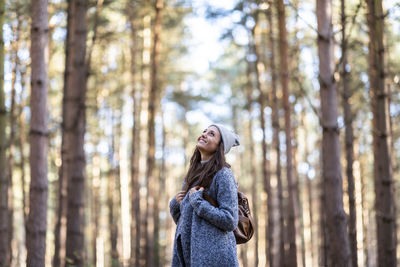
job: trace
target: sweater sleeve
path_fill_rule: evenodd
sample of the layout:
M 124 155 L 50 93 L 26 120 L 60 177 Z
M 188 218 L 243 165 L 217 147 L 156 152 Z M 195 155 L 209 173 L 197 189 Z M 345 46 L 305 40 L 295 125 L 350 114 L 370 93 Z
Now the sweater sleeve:
M 178 221 L 180 216 L 180 205 L 174 196 L 169 203 L 170 213 L 175 223 L 177 224 Z
M 194 193 L 190 196 L 189 200 L 197 215 L 202 218 L 208 221 L 208 222 L 225 231 L 232 231 L 238 226 L 238 209 L 237 186 L 231 170 L 227 169 L 222 171 L 215 177 L 217 185 L 217 196 L 218 208 L 211 205 L 208 201 L 204 200 L 201 191 Z

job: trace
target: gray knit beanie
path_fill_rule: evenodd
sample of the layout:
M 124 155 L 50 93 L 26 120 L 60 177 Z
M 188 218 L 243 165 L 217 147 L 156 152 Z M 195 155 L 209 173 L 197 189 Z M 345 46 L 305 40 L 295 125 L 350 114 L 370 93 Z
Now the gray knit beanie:
M 221 135 L 222 140 L 224 145 L 224 154 L 228 153 L 230 151 L 231 147 L 240 145 L 239 139 L 238 135 L 224 126 L 220 124 L 213 124 L 209 126 L 216 126 L 218 129 Z

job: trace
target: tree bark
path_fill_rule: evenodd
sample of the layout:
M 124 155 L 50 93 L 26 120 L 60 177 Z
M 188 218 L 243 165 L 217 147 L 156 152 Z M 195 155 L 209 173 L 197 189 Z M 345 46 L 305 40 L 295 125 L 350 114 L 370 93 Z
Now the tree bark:
M 120 184 L 119 179 L 120 179 L 118 154 L 120 147 L 119 149 L 121 122 L 121 114 L 117 118 L 117 124 L 118 125 L 114 126 L 114 118 L 112 118 L 113 131 L 111 137 L 111 144 L 109 156 L 110 168 L 109 170 L 108 193 L 107 203 L 108 207 L 108 221 L 110 234 L 111 256 L 111 267 L 119 266 L 119 253 L 117 248 L 118 236 L 118 209 L 115 208 L 119 206 L 119 202 L 120 191 L 119 193 Z
M 153 210 L 154 198 L 152 184 L 154 184 L 155 154 L 155 116 L 157 112 L 156 105 L 158 105 L 160 92 L 159 79 L 158 74 L 159 70 L 158 66 L 159 62 L 160 44 L 161 46 L 160 38 L 162 23 L 163 0 L 157 0 L 155 3 L 155 10 L 156 12 L 154 24 L 151 69 L 151 86 L 149 94 L 148 109 L 148 146 L 147 159 L 146 182 L 147 193 L 146 200 L 145 230 L 146 236 L 146 248 L 145 253 L 146 261 L 146 265 L 150 267 L 154 265 L 154 257 L 157 255 L 153 255 L 155 243 L 159 241 L 154 235 L 154 228 L 149 230 L 149 220 L 154 221 L 154 216 L 159 216 L 154 214 Z
M 270 62 L 272 97 L 272 113 L 273 141 L 273 145 L 275 152 L 275 172 L 278 188 L 277 187 L 279 216 L 279 230 L 278 251 L 277 260 L 275 260 L 272 251 L 270 257 L 270 266 L 279 266 L 283 264 L 285 255 L 284 246 L 284 221 L 283 198 L 281 174 L 280 151 L 280 139 L 279 134 L 280 130 L 279 119 L 279 101 L 277 93 L 277 79 L 275 55 L 275 45 L 273 17 L 272 2 L 270 2 L 270 7 L 266 14 L 269 26 L 268 41 L 270 53 Z M 269 215 L 268 226 L 268 236 L 270 244 L 272 244 L 272 238 L 274 231 L 273 218 Z
M 32 71 L 31 78 L 31 91 L 30 104 L 31 112 L 30 135 L 30 164 L 31 176 L 29 202 L 30 208 L 28 218 L 26 243 L 27 247 L 27 266 L 45 266 L 46 239 L 47 219 L 47 195 L 48 191 L 47 168 L 48 138 L 47 121 L 48 121 L 47 106 L 47 88 L 48 84 L 47 65 L 45 58 L 45 51 L 48 39 L 48 25 L 47 0 L 41 0 L 39 1 L 32 1 L 31 5 L 32 9 L 31 42 L 31 67 Z
M 13 257 L 12 248 L 12 243 L 14 232 L 13 221 L 14 215 L 13 217 L 14 210 L 13 205 L 13 195 L 12 191 L 13 185 L 13 178 L 15 162 L 16 138 L 15 139 L 16 131 L 16 92 L 17 76 L 20 71 L 20 62 L 18 54 L 20 47 L 20 39 L 22 19 L 21 10 L 21 5 L 17 0 L 15 12 L 16 20 L 16 24 L 12 31 L 14 38 L 12 42 L 12 48 L 13 52 L 12 57 L 13 65 L 12 69 L 11 90 L 11 104 L 9 117 L 10 123 L 10 129 L 8 161 L 8 202 L 9 217 L 8 221 L 9 225 L 9 234 L 8 232 L 9 240 L 9 248 L 10 253 L 9 255 L 8 262 L 11 266 Z
M 87 72 L 85 63 L 87 26 L 86 28 L 86 14 L 88 6 L 88 0 L 71 0 L 69 4 L 71 8 L 68 30 L 70 30 L 69 37 L 69 43 L 67 47 L 69 55 L 66 65 L 67 85 L 64 97 L 65 105 L 65 119 L 64 123 L 65 144 L 66 152 L 65 157 L 66 177 L 68 181 L 67 190 L 68 207 L 67 212 L 66 264 L 78 266 L 83 266 L 85 261 L 84 232 L 84 221 L 85 173 L 84 137 L 86 121 L 85 114 L 85 108 Z
M 258 18 L 258 13 L 255 16 L 255 25 L 252 30 L 252 34 L 254 42 L 253 45 L 253 50 L 256 57 L 254 64 L 255 73 L 256 77 L 256 86 L 259 93 L 258 101 L 260 108 L 260 126 L 262 130 L 263 136 L 261 145 L 262 147 L 262 160 L 261 165 L 263 184 L 263 188 L 266 194 L 267 217 L 267 221 L 270 222 L 272 221 L 272 213 L 273 215 L 272 206 L 271 181 L 270 180 L 270 164 L 267 158 L 266 128 L 266 126 L 264 110 L 266 106 L 267 99 L 267 95 L 265 91 L 265 82 L 262 78 L 264 68 L 265 69 L 263 61 L 261 59 L 260 44 L 256 41 L 261 38 L 260 33 Z M 268 229 L 266 232 L 266 252 L 267 262 L 272 260 L 272 236 L 268 239 Z M 257 251 L 257 259 L 258 257 L 258 250 Z M 255 246 L 258 248 L 258 244 Z M 258 266 L 258 260 L 257 263 Z
M 67 172 L 67 165 L 66 130 L 65 121 L 66 123 L 66 106 L 67 102 L 66 97 L 68 85 L 68 78 L 70 74 L 68 72 L 68 63 L 70 60 L 70 53 L 69 51 L 72 27 L 71 19 L 72 15 L 72 4 L 68 4 L 67 11 L 67 28 L 65 46 L 65 61 L 66 63 L 64 75 L 63 97 L 62 106 L 62 123 L 61 128 L 62 128 L 61 159 L 61 165 L 59 169 L 58 186 L 57 217 L 54 236 L 55 242 L 54 248 L 53 263 L 53 267 L 64 267 L 64 262 L 60 260 L 65 258 L 66 249 L 65 245 L 66 233 L 66 224 L 67 208 L 68 204 L 67 199 L 67 185 L 68 181 Z
M 329 245 L 327 234 L 326 211 L 325 207 L 326 205 L 326 194 L 324 178 L 322 172 L 323 159 L 320 157 L 319 164 L 319 187 L 319 232 L 318 234 L 320 238 L 319 243 L 319 257 L 318 262 L 319 266 L 331 266 L 328 255 Z M 318 142 L 317 147 L 321 147 L 322 140 L 320 139 Z M 322 148 L 320 152 L 322 155 Z
M 314 266 L 315 255 L 314 252 L 314 246 L 315 240 L 314 242 L 313 223 L 314 219 L 313 210 L 314 207 L 313 202 L 313 186 L 312 179 L 314 179 L 308 175 L 310 174 L 307 174 L 305 178 L 306 180 L 306 192 L 308 208 L 309 220 L 310 242 L 309 246 L 310 250 L 310 258 L 311 266 Z M 308 127 L 306 119 L 306 110 L 304 107 L 301 114 L 301 125 L 303 125 L 305 129 L 308 129 Z M 309 151 L 309 146 L 305 145 L 304 158 L 310 169 L 311 165 L 308 161 Z M 304 144 L 308 144 L 309 144 L 308 139 L 307 130 L 305 131 L 304 140 Z
M 5 0 L 0 0 L 0 169 L 4 171 L 0 171 L 0 266 L 5 266 L 9 257 L 10 252 L 8 246 L 8 227 L 9 229 L 8 220 L 8 190 L 7 159 L 6 155 L 7 141 L 6 136 L 7 114 L 5 103 L 4 76 L 4 47 L 3 28 L 5 13 Z
M 346 35 L 346 11 L 345 0 L 341 0 L 341 14 L 342 36 L 341 46 L 342 58 L 341 72 L 342 90 L 342 100 L 345 128 L 345 140 L 346 166 L 346 173 L 348 184 L 349 214 L 350 212 L 348 227 L 352 266 L 358 266 L 357 251 L 356 207 L 355 200 L 355 185 L 353 173 L 353 166 L 354 156 L 353 145 L 354 141 L 352 121 L 353 121 L 353 117 L 350 104 L 351 93 L 349 81 L 349 73 L 347 69 L 348 60 L 347 59 L 347 49 L 348 41 Z
M 253 138 L 249 138 L 249 148 L 248 146 L 249 154 L 249 161 L 248 163 L 250 167 L 250 175 L 252 178 L 251 191 L 252 199 L 251 197 L 252 206 L 252 210 L 255 229 L 254 240 L 255 245 L 254 252 L 254 261 L 253 266 L 258 266 L 258 229 L 257 196 L 257 174 L 256 169 L 255 150 L 255 146 Z M 247 101 L 246 105 L 249 116 L 251 116 L 253 110 L 253 106 L 252 91 L 253 90 L 252 71 L 253 64 L 249 61 L 247 61 L 247 76 L 246 95 Z M 250 43 L 254 41 L 251 34 L 249 33 L 250 42 L 249 49 L 249 54 L 254 53 L 254 44 Z M 250 119 L 248 123 L 248 133 L 247 131 L 248 136 L 252 136 L 253 121 Z
M 141 225 L 140 195 L 139 172 L 139 167 L 140 143 L 140 126 L 141 108 L 142 104 L 141 99 L 141 92 L 136 85 L 136 54 L 138 41 L 137 36 L 137 32 L 133 15 L 131 10 L 128 10 L 131 29 L 131 39 L 133 44 L 130 49 L 131 55 L 131 62 L 130 64 L 132 92 L 132 97 L 134 102 L 133 113 L 133 118 L 134 124 L 132 128 L 131 162 L 131 192 L 132 196 L 131 210 L 132 208 L 131 217 L 131 257 L 130 266 L 134 266 L 139 267 L 140 253 Z
M 376 213 L 377 233 L 378 260 L 377 265 L 390 267 L 397 265 L 396 252 L 396 225 L 394 193 L 395 185 L 394 187 L 393 173 L 391 159 L 391 138 L 390 127 L 389 104 L 389 90 L 385 85 L 384 46 L 383 42 L 384 26 L 384 16 L 381 0 L 367 0 L 367 18 L 369 30 L 369 78 L 371 102 L 371 109 L 373 114 L 372 127 L 373 140 L 374 162 L 375 209 Z
M 288 192 L 287 225 L 286 231 L 288 236 L 288 243 L 287 254 L 285 253 L 285 266 L 297 266 L 296 232 L 295 219 L 295 201 L 294 197 L 295 191 L 295 186 L 293 178 L 293 155 L 292 144 L 291 121 L 291 106 L 289 102 L 289 88 L 288 79 L 289 75 L 288 64 L 288 50 L 286 24 L 285 8 L 283 0 L 277 0 L 276 4 L 278 13 L 279 39 L 280 69 L 280 79 L 283 95 L 283 103 L 285 114 L 285 124 L 286 146 L 286 159 L 287 161 L 286 168 Z
M 333 75 L 334 69 L 333 46 L 332 11 L 331 0 L 317 0 L 318 44 L 319 66 L 319 74 L 321 105 L 322 115 L 321 124 L 323 130 L 322 141 L 322 173 L 326 199 L 325 204 L 327 233 L 329 244 L 328 256 L 332 266 L 351 266 L 350 250 L 347 231 L 346 216 L 343 207 L 343 198 L 340 156 L 339 129 L 337 123 L 337 95 L 335 83 Z
M 28 210 L 29 202 L 27 201 L 26 186 L 26 180 L 25 163 L 26 161 L 24 149 L 24 144 L 26 143 L 25 126 L 25 118 L 23 110 L 25 104 L 21 96 L 19 107 L 18 114 L 19 112 L 19 118 L 18 123 L 20 133 L 19 136 L 19 146 L 21 173 L 21 184 L 22 200 L 23 218 L 25 229 L 26 230 L 27 223 L 28 219 L 28 214 L 29 208 Z M 20 72 L 21 78 L 21 85 L 22 91 L 25 91 L 25 78 L 26 72 Z

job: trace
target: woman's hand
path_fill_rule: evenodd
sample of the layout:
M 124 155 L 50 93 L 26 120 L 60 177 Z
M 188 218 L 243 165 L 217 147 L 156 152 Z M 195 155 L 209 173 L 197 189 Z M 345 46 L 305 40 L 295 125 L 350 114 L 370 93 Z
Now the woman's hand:
M 186 193 L 185 191 L 180 191 L 180 193 L 179 191 L 175 197 L 178 203 L 180 204 L 184 197 L 185 197 Z
M 194 193 L 198 191 L 202 191 L 205 189 L 202 187 L 196 186 L 192 188 L 191 188 L 189 192 L 189 197 Z

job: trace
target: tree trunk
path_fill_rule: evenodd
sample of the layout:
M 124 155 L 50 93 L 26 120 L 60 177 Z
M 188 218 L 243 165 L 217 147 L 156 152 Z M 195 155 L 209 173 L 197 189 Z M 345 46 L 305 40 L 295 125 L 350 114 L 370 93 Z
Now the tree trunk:
M 4 47 L 3 28 L 5 13 L 5 0 L 0 0 L 0 169 L 4 171 L 0 171 L 0 266 L 6 266 L 7 260 L 9 257 L 10 252 L 8 246 L 8 227 L 8 186 L 7 163 L 6 151 L 7 145 L 6 133 L 7 117 L 7 112 L 5 104 L 4 75 Z
M 65 247 L 66 231 L 67 201 L 67 186 L 68 182 L 67 171 L 67 165 L 66 128 L 65 121 L 66 123 L 66 107 L 67 101 L 66 97 L 68 85 L 68 79 L 69 75 L 68 70 L 68 63 L 70 60 L 70 54 L 69 49 L 71 40 L 72 28 L 71 18 L 72 16 L 72 4 L 68 4 L 67 11 L 67 28 L 65 46 L 65 59 L 66 65 L 64 75 L 63 97 L 62 106 L 62 125 L 61 161 L 61 165 L 59 169 L 58 188 L 57 217 L 54 236 L 55 242 L 54 248 L 53 265 L 55 267 L 64 267 L 64 262 L 60 260 L 65 258 L 66 249 Z
M 342 54 L 341 76 L 342 86 L 342 99 L 345 128 L 345 140 L 346 166 L 346 172 L 348 183 L 349 215 L 349 221 L 348 225 L 351 256 L 352 266 L 358 266 L 357 251 L 356 207 L 355 202 L 355 185 L 353 173 L 353 163 L 354 159 L 353 142 L 354 138 L 353 133 L 353 127 L 352 125 L 353 117 L 349 101 L 352 94 L 349 87 L 349 74 L 347 70 L 347 47 L 348 41 L 346 35 L 346 19 L 345 0 L 341 0 L 341 14 L 342 36 L 341 50 Z
M 276 4 L 277 4 L 279 31 L 279 43 L 280 65 L 280 79 L 283 95 L 283 103 L 285 114 L 285 124 L 286 146 L 286 157 L 287 161 L 286 168 L 287 176 L 288 192 L 287 225 L 286 231 L 288 236 L 288 248 L 287 255 L 285 254 L 285 261 L 287 266 L 297 266 L 296 232 L 295 221 L 295 201 L 294 197 L 295 191 L 295 185 L 293 179 L 293 157 L 292 144 L 291 121 L 291 106 L 289 102 L 289 92 L 288 79 L 289 75 L 288 64 L 288 50 L 286 26 L 285 7 L 282 0 L 277 0 Z
M 117 247 L 118 237 L 118 209 L 114 208 L 119 206 L 119 198 L 120 194 L 119 192 L 120 184 L 119 179 L 120 179 L 118 154 L 120 147 L 119 149 L 121 122 L 121 114 L 117 118 L 117 125 L 113 126 L 113 130 L 111 138 L 111 144 L 109 156 L 110 167 L 109 172 L 110 172 L 108 184 L 108 196 L 107 200 L 108 208 L 108 221 L 110 234 L 111 256 L 111 267 L 119 266 L 119 255 Z M 114 125 L 114 118 L 112 118 L 112 125 Z
M 275 45 L 273 17 L 273 9 L 270 7 L 266 14 L 269 26 L 269 41 L 268 39 L 270 54 L 271 86 L 272 90 L 271 94 L 272 96 L 272 112 L 271 116 L 273 131 L 273 145 L 275 152 L 275 173 L 278 186 L 277 190 L 278 196 L 279 222 L 279 232 L 278 251 L 277 260 L 275 260 L 272 251 L 266 253 L 270 253 L 270 266 L 280 266 L 284 261 L 285 252 L 284 251 L 284 238 L 283 234 L 284 224 L 283 197 L 281 175 L 280 152 L 280 139 L 279 134 L 280 130 L 279 119 L 279 101 L 277 93 L 277 79 L 275 55 Z M 268 228 L 267 235 L 268 233 L 269 244 L 272 244 L 272 239 L 274 231 L 274 221 L 272 216 L 268 216 Z M 272 3 L 270 3 L 271 7 Z
M 162 151 L 162 156 L 159 177 L 159 201 L 161 205 L 161 211 L 168 210 L 169 197 L 168 199 L 165 189 L 166 187 L 167 168 L 166 163 L 166 158 L 167 154 L 166 145 L 167 140 L 166 139 L 167 135 L 166 131 L 164 115 L 163 111 L 161 115 L 162 139 L 161 149 Z M 159 258 L 157 262 L 156 261 L 156 266 L 166 266 L 165 257 L 165 253 L 171 253 L 168 251 L 166 251 L 166 247 L 160 241 L 158 245 L 159 254 Z M 159 219 L 160 223 L 159 234 L 161 230 L 162 231 L 166 231 L 166 225 L 165 221 L 169 219 L 162 219 L 164 220 Z
M 298 261 L 298 266 L 306 267 L 305 260 L 305 249 L 304 228 L 303 211 L 301 198 L 300 193 L 302 190 L 301 178 L 297 172 L 293 172 L 294 192 L 295 196 L 294 197 L 295 206 L 296 226 L 296 231 L 297 235 L 296 240 L 299 240 L 301 245 L 298 251 L 297 257 L 301 259 L 301 263 Z M 296 127 L 297 123 L 294 123 L 294 126 L 292 128 L 294 138 L 293 139 L 293 166 L 298 166 L 297 157 L 298 152 L 297 131 L 298 128 Z
M 311 260 L 311 265 L 314 266 L 315 260 L 314 262 L 315 257 L 314 252 L 314 243 L 313 224 L 313 207 L 312 196 L 313 192 L 312 187 L 312 182 L 311 178 L 307 176 L 306 179 L 307 195 L 308 197 L 307 202 L 308 200 L 309 214 L 309 220 L 310 226 L 309 224 L 310 232 L 310 253 L 311 257 L 310 262 Z M 307 152 L 306 156 L 308 154 Z
M 232 114 L 233 128 L 235 133 L 239 133 L 240 132 L 239 127 L 239 121 L 240 119 L 238 115 L 238 106 L 234 105 L 231 105 L 232 109 Z M 238 255 L 241 261 L 241 265 L 240 266 L 246 267 L 248 266 L 247 253 L 247 244 L 243 244 L 243 245 L 239 247 Z M 239 177 L 243 177 L 243 176 L 245 172 L 245 165 L 246 165 L 243 159 L 243 153 L 240 153 L 239 155 L 237 164 L 234 165 L 238 166 L 238 170 L 234 170 L 235 174 Z
M 131 81 L 132 91 L 131 95 L 133 99 L 133 118 L 134 124 L 132 128 L 131 160 L 131 193 L 132 197 L 131 208 L 131 255 L 130 266 L 139 267 L 140 257 L 141 221 L 140 198 L 139 167 L 139 160 L 141 152 L 140 148 L 141 140 L 140 135 L 141 123 L 140 121 L 142 108 L 142 91 L 137 85 L 137 53 L 139 49 L 139 39 L 137 36 L 137 18 L 136 7 L 134 6 L 134 2 L 130 2 L 127 6 L 127 14 L 130 26 L 130 36 L 132 44 L 130 48 L 131 59 L 130 63 Z
M 271 192 L 270 171 L 270 164 L 267 158 L 267 151 L 265 117 L 264 110 L 266 106 L 267 96 L 264 88 L 265 84 L 265 80 L 262 79 L 263 71 L 265 67 L 261 59 L 260 44 L 256 41 L 261 38 L 260 33 L 258 22 L 258 16 L 256 13 L 255 20 L 255 25 L 252 30 L 252 34 L 254 42 L 253 47 L 254 54 L 256 55 L 256 59 L 254 63 L 254 67 L 256 78 L 256 86 L 259 93 L 258 101 L 260 108 L 260 126 L 262 130 L 263 136 L 261 146 L 262 144 L 262 162 L 261 166 L 263 183 L 263 188 L 265 192 L 267 197 L 266 201 L 267 211 L 267 221 L 270 222 L 272 221 L 272 196 Z M 269 239 L 267 235 L 269 231 L 266 231 L 266 249 L 268 253 L 266 254 L 267 262 L 272 260 L 272 237 Z M 258 249 L 256 257 L 258 258 Z M 256 249 L 258 245 L 256 242 Z M 258 259 L 257 264 L 258 266 Z
M 23 218 L 25 230 L 26 230 L 28 218 L 28 214 L 29 208 L 28 210 L 29 203 L 26 196 L 26 180 L 25 163 L 26 161 L 24 149 L 24 144 L 26 143 L 25 128 L 25 116 L 23 110 L 25 104 L 21 97 L 19 108 L 19 118 L 18 123 L 20 133 L 19 136 L 19 146 L 21 173 L 21 182 L 22 202 Z M 26 72 L 20 72 L 21 78 L 21 90 L 25 92 L 25 76 Z
M 317 0 L 318 43 L 320 92 L 322 116 L 321 122 L 323 131 L 322 142 L 322 173 L 326 199 L 325 203 L 326 217 L 327 234 L 329 242 L 329 249 L 328 253 L 332 266 L 351 266 L 350 251 L 347 231 L 346 216 L 343 207 L 343 198 L 340 156 L 339 129 L 337 123 L 337 95 L 335 83 L 333 75 L 334 70 L 333 67 L 334 60 L 333 55 L 333 44 L 332 13 L 331 0 Z
M 9 248 L 10 253 L 9 255 L 8 262 L 11 266 L 13 257 L 12 248 L 12 242 L 14 233 L 13 220 L 13 214 L 14 210 L 13 205 L 13 195 L 12 191 L 13 185 L 13 178 L 15 162 L 14 155 L 15 157 L 16 141 L 15 143 L 16 127 L 16 92 L 17 76 L 19 72 L 20 67 L 20 63 L 18 54 L 20 47 L 20 39 L 22 19 L 21 10 L 21 5 L 17 3 L 15 12 L 16 18 L 16 23 L 15 27 L 12 27 L 12 33 L 14 37 L 12 44 L 12 48 L 13 52 L 12 57 L 13 65 L 12 69 L 11 90 L 11 105 L 9 117 L 10 123 L 9 151 L 8 156 L 8 196 L 8 203 L 9 217 L 8 221 L 9 225 Z
M 378 266 L 385 266 L 389 267 L 397 265 L 396 252 L 396 225 L 394 191 L 395 187 L 392 170 L 390 145 L 391 141 L 389 107 L 389 90 L 385 85 L 384 46 L 383 42 L 384 26 L 384 16 L 381 0 L 367 0 L 367 6 L 368 12 L 367 17 L 369 32 L 369 78 L 371 102 L 371 108 L 373 115 L 372 125 L 374 160 L 374 175 L 375 197 L 375 205 L 377 229 Z
M 48 83 L 47 68 L 47 64 L 45 60 L 45 53 L 48 37 L 48 25 L 47 0 L 42 0 L 38 1 L 32 1 L 31 50 L 31 90 L 30 105 L 31 111 L 30 134 L 30 166 L 31 176 L 29 202 L 30 208 L 28 218 L 26 243 L 27 247 L 27 266 L 45 266 L 46 239 L 47 219 L 47 195 L 48 191 L 47 170 L 48 137 L 47 122 L 48 118 L 47 109 L 47 89 Z
M 68 4 L 72 6 L 68 15 L 70 16 L 68 28 L 69 32 L 67 49 L 69 57 L 66 65 L 67 85 L 64 97 L 65 105 L 65 119 L 64 123 L 65 144 L 66 152 L 65 157 L 66 177 L 68 181 L 67 192 L 68 205 L 67 214 L 66 262 L 68 264 L 78 266 L 83 266 L 85 261 L 84 232 L 84 217 L 85 177 L 84 173 L 85 169 L 84 138 L 86 121 L 85 114 L 85 107 L 87 72 L 85 63 L 86 45 L 86 14 L 88 6 L 88 0 L 71 0 Z
M 321 168 L 322 164 L 322 158 L 320 158 L 319 163 L 319 178 L 320 176 L 319 183 L 319 232 L 318 234 L 320 238 L 319 243 L 320 244 L 319 249 L 319 257 L 318 262 L 319 266 L 331 266 L 328 255 L 329 245 L 327 234 L 326 212 L 325 208 L 326 204 L 325 205 L 326 199 L 326 191 L 324 179 Z M 321 147 L 321 140 L 319 140 L 317 146 L 317 147 Z M 322 148 L 320 152 L 322 155 Z
M 92 224 L 91 231 L 92 235 L 91 236 L 91 247 L 89 248 L 92 252 L 91 264 L 96 267 L 98 257 L 97 252 L 98 250 L 97 243 L 99 240 L 99 222 L 101 214 L 100 198 L 101 182 L 101 170 L 100 163 L 101 159 L 98 151 L 95 150 L 92 157 L 92 162 L 91 169 L 92 171 L 91 176 L 88 177 L 88 185 L 92 193 L 88 198 L 92 210 L 90 218 L 91 226 Z M 94 147 L 97 147 L 99 143 L 99 135 L 93 137 Z M 87 260 L 90 262 L 90 259 Z
M 366 182 L 364 177 L 366 177 L 364 174 L 364 165 L 360 159 L 360 173 L 361 195 L 361 203 L 362 217 L 361 215 L 362 221 L 363 240 L 364 254 L 364 263 L 363 261 L 364 266 L 371 266 L 371 255 L 367 252 L 369 252 L 369 246 L 371 242 L 369 242 L 368 235 L 369 231 L 369 226 L 368 222 L 370 215 L 369 216 L 370 213 L 367 207 L 366 194 Z
M 149 94 L 148 109 L 148 143 L 146 179 L 147 196 L 146 197 L 146 213 L 145 218 L 146 248 L 145 253 L 146 261 L 146 265 L 151 267 L 154 263 L 154 255 L 153 254 L 155 242 L 158 242 L 157 237 L 154 236 L 153 229 L 149 229 L 149 220 L 154 221 L 154 217 L 153 206 L 154 202 L 152 185 L 154 184 L 155 152 L 155 124 L 156 106 L 158 106 L 159 100 L 160 90 L 158 74 L 159 69 L 158 66 L 159 62 L 160 44 L 161 46 L 160 38 L 162 23 L 163 0 L 157 0 L 155 4 L 155 10 L 156 12 L 154 24 L 154 30 L 152 51 L 151 74 L 151 86 Z
M 131 48 L 131 73 L 132 95 L 134 103 L 133 112 L 133 116 L 134 124 L 132 128 L 131 164 L 131 185 L 132 203 L 131 207 L 132 211 L 131 216 L 132 225 L 131 230 L 131 259 L 130 266 L 134 266 L 139 267 L 140 253 L 141 225 L 140 196 L 139 191 L 140 191 L 139 176 L 139 155 L 141 154 L 140 149 L 140 133 L 141 101 L 141 94 L 136 85 L 136 50 L 135 44 L 139 43 L 136 36 L 136 28 L 132 17 L 130 17 L 131 33 L 131 37 L 133 44 Z
M 314 246 L 315 240 L 314 242 L 313 223 L 313 217 L 314 219 L 313 210 L 314 207 L 313 202 L 313 190 L 312 179 L 314 179 L 307 174 L 305 178 L 306 180 L 306 192 L 308 209 L 309 219 L 310 242 L 309 243 L 310 257 L 309 262 L 311 262 L 311 266 L 316 266 L 315 261 Z M 306 110 L 304 107 L 301 114 L 301 125 L 305 127 L 303 128 L 308 130 L 308 127 L 306 119 Z M 308 161 L 309 154 L 309 146 L 305 145 L 304 158 L 306 163 L 307 163 L 310 169 L 311 165 Z M 308 144 L 309 144 L 307 132 L 307 130 L 305 130 L 304 133 L 304 144 Z
M 258 231 L 257 200 L 257 174 L 256 169 L 255 148 L 254 140 L 251 138 L 249 138 L 249 145 L 248 149 L 249 153 L 249 161 L 248 163 L 250 167 L 250 176 L 252 177 L 251 192 L 252 197 L 251 200 L 253 217 L 255 229 L 254 240 L 255 247 L 254 250 L 254 261 L 253 266 L 258 266 Z M 253 85 L 251 72 L 253 66 L 251 62 L 247 61 L 247 79 L 248 79 L 246 87 L 247 108 L 249 116 L 251 116 L 253 109 L 253 102 L 252 95 Z M 253 121 L 250 119 L 248 123 L 248 136 L 252 136 Z M 249 44 L 249 53 L 254 53 L 254 44 Z M 253 42 L 251 33 L 249 35 L 251 42 Z

